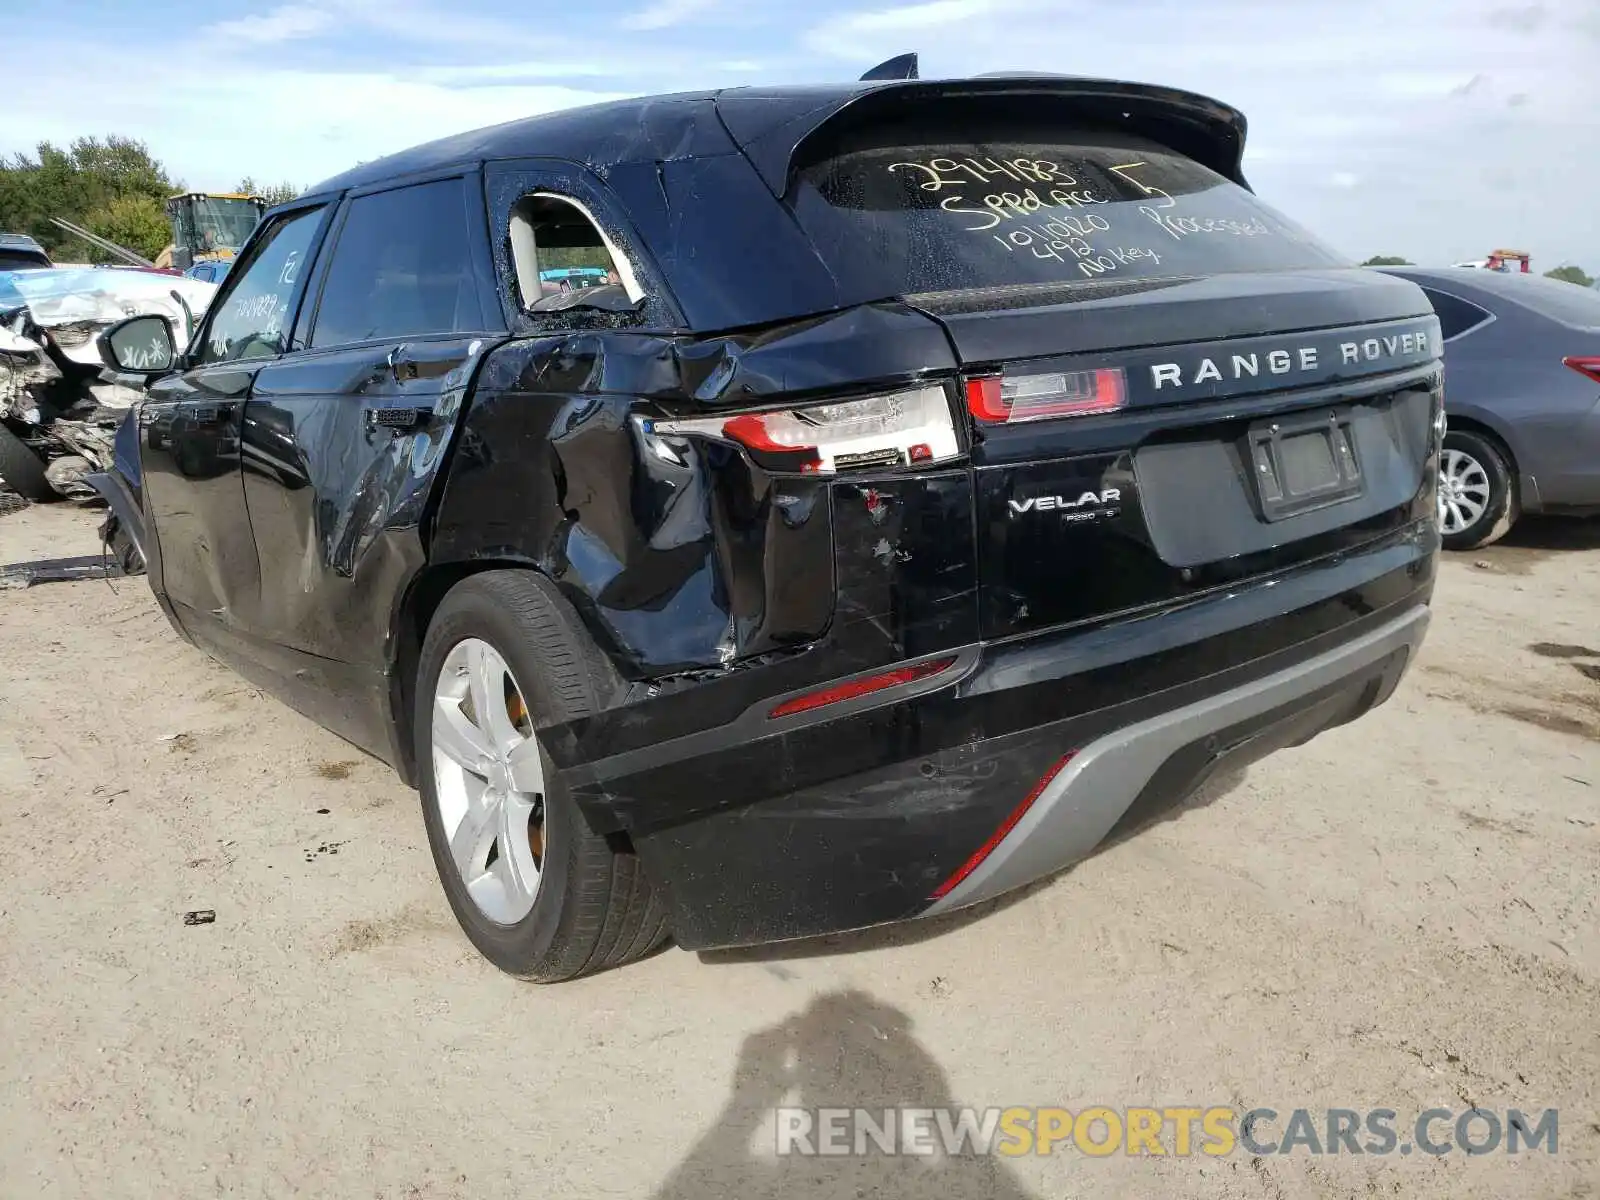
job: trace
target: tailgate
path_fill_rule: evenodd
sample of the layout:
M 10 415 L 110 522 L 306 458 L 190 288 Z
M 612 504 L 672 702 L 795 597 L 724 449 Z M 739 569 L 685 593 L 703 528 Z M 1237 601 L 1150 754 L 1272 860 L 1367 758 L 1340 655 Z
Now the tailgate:
M 925 311 L 945 322 L 963 360 L 970 392 L 1002 385 L 1024 405 L 1070 392 L 1076 412 L 995 424 L 975 400 L 972 426 L 982 634 L 999 637 L 1168 604 L 1348 549 L 1428 514 L 1432 501 L 1429 471 L 1439 397 L 1437 320 L 1430 315 L 1389 316 L 1416 304 L 1419 294 L 1382 288 L 1368 295 L 1366 273 L 1348 272 L 1354 286 L 1343 296 L 1320 275 L 1298 293 L 1285 278 L 1272 281 L 1280 321 L 1324 327 L 1266 336 L 1225 337 L 1062 354 L 1019 356 L 1016 352 L 1049 340 L 1101 346 L 1129 333 L 1130 323 L 1113 317 L 1120 304 L 1089 301 L 1048 323 L 1036 309 L 952 313 L 950 304 L 919 298 Z M 1225 329 L 1229 311 L 1251 310 L 1249 276 L 1143 291 L 1138 329 Z M 1328 316 L 1346 316 L 1357 306 L 1386 318 L 1327 326 Z M 1093 412 L 1096 382 L 1116 403 Z M 1194 293 L 1238 301 L 1191 307 Z

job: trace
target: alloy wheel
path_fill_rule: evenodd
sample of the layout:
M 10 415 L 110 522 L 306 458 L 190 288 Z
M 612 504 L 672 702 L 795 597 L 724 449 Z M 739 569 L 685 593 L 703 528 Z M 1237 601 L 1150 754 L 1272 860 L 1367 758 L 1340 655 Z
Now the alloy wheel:
M 1486 513 L 1490 498 L 1490 482 L 1488 472 L 1476 458 L 1458 449 L 1447 449 L 1442 453 L 1438 493 L 1439 516 L 1442 532 L 1446 535 L 1458 534 L 1476 524 Z
M 468 638 L 456 644 L 446 656 L 438 677 L 432 709 L 431 741 L 436 800 L 450 858 L 470 898 L 487 919 L 501 925 L 515 925 L 531 912 L 539 890 L 546 853 L 543 764 L 526 700 L 503 656 L 485 640 Z

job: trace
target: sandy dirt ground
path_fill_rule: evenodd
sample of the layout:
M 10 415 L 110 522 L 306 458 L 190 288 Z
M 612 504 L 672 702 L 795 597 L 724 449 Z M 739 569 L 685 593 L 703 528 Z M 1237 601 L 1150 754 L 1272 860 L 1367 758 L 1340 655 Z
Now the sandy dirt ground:
M 699 956 L 671 948 L 632 968 L 553 989 L 519 984 L 480 961 L 456 929 L 433 875 L 416 799 L 390 772 L 218 667 L 171 633 L 142 580 L 82 581 L 0 593 L 0 1195 L 420 1197 L 1005 1197 L 1600 1196 L 1600 524 L 1529 525 L 1508 545 L 1446 561 L 1421 664 L 1387 708 L 1253 768 L 1058 878 L 971 915 L 776 949 Z M 1010 1160 L 774 1159 L 769 1111 L 784 1099 L 803 1104 L 1210 1106 L 1396 1109 L 1402 1126 L 1425 1108 L 1560 1110 L 1558 1153 L 1422 1156 L 1088 1157 L 1074 1150 Z M 0 517 L 0 563 L 93 552 L 96 515 L 60 506 Z M 185 926 L 184 913 L 214 908 L 215 924 Z

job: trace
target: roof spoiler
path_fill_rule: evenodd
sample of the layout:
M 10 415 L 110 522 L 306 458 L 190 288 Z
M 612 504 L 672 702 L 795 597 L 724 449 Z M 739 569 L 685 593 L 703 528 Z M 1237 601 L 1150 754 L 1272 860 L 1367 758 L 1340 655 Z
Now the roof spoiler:
M 775 197 L 785 196 L 793 164 L 807 145 L 824 132 L 848 121 L 897 116 L 930 101 L 1003 97 L 1036 105 L 1041 101 L 1069 106 L 1091 119 L 1117 124 L 1167 145 L 1248 189 L 1241 167 L 1247 131 L 1246 119 L 1241 111 L 1198 93 L 1145 84 L 1055 75 L 1012 74 L 960 80 L 889 79 L 854 91 L 746 88 L 719 94 L 716 104 L 724 125 Z
M 919 78 L 919 59 L 917 53 L 911 52 L 894 57 L 876 66 L 861 76 L 861 82 L 899 80 L 913 80 Z

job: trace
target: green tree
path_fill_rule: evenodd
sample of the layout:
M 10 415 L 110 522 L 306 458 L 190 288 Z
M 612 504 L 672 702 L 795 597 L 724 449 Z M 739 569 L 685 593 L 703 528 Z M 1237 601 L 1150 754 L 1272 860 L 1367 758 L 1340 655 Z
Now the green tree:
M 1390 266 L 1412 265 L 1408 260 L 1402 257 L 1383 255 L 1375 255 L 1360 265 L 1377 267 Z
M 1563 265 L 1546 272 L 1545 276 L 1552 279 L 1572 283 L 1585 288 L 1592 287 L 1596 280 L 1579 267 L 1575 265 Z
M 104 137 L 80 137 L 64 149 L 45 141 L 39 144 L 34 156 L 20 153 L 0 161 L 0 229 L 31 234 L 53 254 L 71 259 L 99 261 L 107 257 L 51 223 L 51 216 L 94 227 L 94 220 L 109 221 L 113 226 L 148 233 L 149 203 L 132 206 L 117 202 L 139 197 L 160 207 L 167 196 L 182 189 L 141 141 L 116 135 Z
M 171 226 L 163 204 L 147 194 L 129 194 L 116 197 L 103 207 L 88 215 L 83 223 L 90 231 L 153 260 L 172 240 Z
M 237 184 L 234 190 L 237 192 L 261 197 L 271 207 L 291 200 L 300 195 L 303 189 L 293 183 L 285 181 L 276 185 L 263 186 L 257 183 L 253 177 L 247 176 Z

